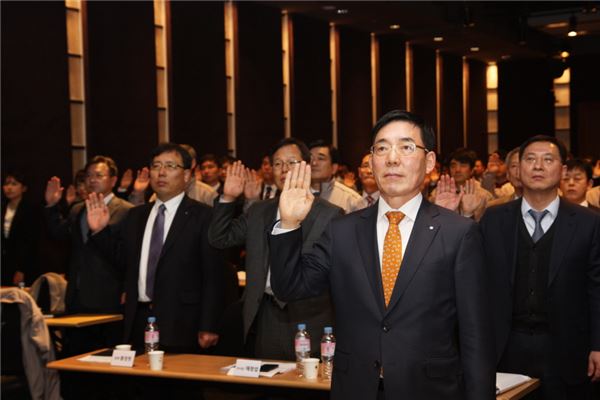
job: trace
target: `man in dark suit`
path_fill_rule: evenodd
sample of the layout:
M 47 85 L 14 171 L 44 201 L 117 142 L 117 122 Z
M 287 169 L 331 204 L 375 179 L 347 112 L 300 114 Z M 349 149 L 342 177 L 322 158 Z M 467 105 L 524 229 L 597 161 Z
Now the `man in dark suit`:
M 120 312 L 121 305 L 120 301 L 123 290 L 123 276 L 112 264 L 109 258 L 105 256 L 96 249 L 86 245 L 89 237 L 89 227 L 87 223 L 85 204 L 81 202 L 74 205 L 71 209 L 68 218 L 63 217 L 58 205 L 63 191 L 59 177 L 52 177 L 48 182 L 45 194 L 46 203 L 45 214 L 47 224 L 51 234 L 54 238 L 71 239 L 71 254 L 67 277 L 68 284 L 65 302 L 67 312 L 90 313 L 109 313 Z M 111 158 L 103 156 L 96 156 L 89 161 L 85 168 L 85 183 L 87 192 L 101 194 L 110 213 L 110 218 L 107 223 L 113 231 L 118 231 L 132 204 L 115 196 L 112 191 L 118 178 L 118 171 L 115 163 Z
M 435 167 L 435 153 L 431 151 L 435 143 L 435 134 L 418 116 L 407 112 L 392 111 L 382 117 L 374 127 L 371 166 L 381 194 L 378 204 L 332 221 L 310 253 L 301 253 L 303 222 L 314 200 L 310 190 L 310 167 L 303 163 L 287 174 L 279 205 L 281 218 L 270 237 L 273 290 L 284 301 L 314 295 L 330 287 L 334 305 L 337 339 L 331 394 L 332 399 L 455 399 L 494 400 L 494 343 L 480 235 L 473 221 L 429 203 L 420 194 L 425 175 Z
M 215 207 L 209 233 L 209 240 L 215 247 L 224 248 L 246 244 L 246 283 L 242 308 L 244 335 L 250 352 L 254 357 L 291 360 L 295 359 L 294 348 L 294 337 L 298 323 L 305 323 L 311 336 L 311 347 L 314 354 L 319 354 L 319 341 L 325 326 L 330 326 L 333 320 L 333 315 L 330 298 L 328 294 L 290 303 L 286 303 L 275 297 L 271 289 L 269 263 L 268 233 L 277 219 L 278 198 L 254 202 L 247 212 L 235 218 L 235 200 L 243 193 L 247 199 L 259 198 L 261 187 L 260 182 L 253 171 L 246 170 L 238 160 L 228 168 L 223 195 Z M 271 154 L 275 182 L 280 190 L 284 186 L 285 176 L 291 166 L 303 160 L 309 163 L 310 153 L 305 144 L 293 137 L 281 141 L 275 146 Z M 324 200 L 317 200 L 313 205 L 304 222 L 302 251 L 308 251 L 332 218 L 342 215 L 342 210 Z
M 90 195 L 86 203 L 88 210 L 88 223 L 93 233 L 90 242 L 108 254 L 114 254 L 121 266 L 126 269 L 125 289 L 126 293 L 124 337 L 139 351 L 144 346 L 144 329 L 148 316 L 156 316 L 160 331 L 160 346 L 170 352 L 192 352 L 215 345 L 219 337 L 214 333 L 222 308 L 222 276 L 220 254 L 208 244 L 207 231 L 211 213 L 210 208 L 188 198 L 184 193 L 191 176 L 191 156 L 181 146 L 170 143 L 159 145 L 152 154 L 150 168 L 150 183 L 157 196 L 156 202 L 133 208 L 123 222 L 122 231 L 115 233 L 108 225 L 109 211 L 102 201 L 102 196 Z
M 519 149 L 520 162 L 519 173 L 523 189 L 523 198 L 487 210 L 481 222 L 488 267 L 493 277 L 491 297 L 494 303 L 496 342 L 499 371 L 524 374 L 541 379 L 541 386 L 535 399 L 588 399 L 590 387 L 589 380 L 600 380 L 600 216 L 588 209 L 570 203 L 558 197 L 559 182 L 565 171 L 566 148 L 555 137 L 535 136 L 524 142 Z

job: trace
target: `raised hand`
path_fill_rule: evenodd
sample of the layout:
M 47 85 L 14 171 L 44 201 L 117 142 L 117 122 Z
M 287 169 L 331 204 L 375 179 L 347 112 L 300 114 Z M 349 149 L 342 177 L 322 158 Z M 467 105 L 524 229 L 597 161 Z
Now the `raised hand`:
M 74 185 L 70 184 L 67 188 L 66 192 L 65 193 L 65 200 L 69 206 L 74 203 L 77 197 L 76 189 Z
M 149 176 L 149 170 L 146 166 L 140 170 L 138 170 L 134 184 L 134 192 L 145 192 L 148 187 L 150 181 Z
M 260 199 L 261 190 L 263 181 L 257 171 L 246 168 L 245 175 L 244 195 L 246 199 L 251 200 L 256 200 Z
M 288 229 L 293 229 L 298 227 L 300 223 L 304 220 L 310 211 L 315 196 L 310 192 L 311 174 L 311 169 L 309 164 L 308 166 L 304 160 L 299 164 L 294 165 L 293 169 L 287 173 L 284 185 L 279 202 L 279 208 L 281 220 L 281 228 Z
M 435 203 L 437 205 L 448 209 L 457 212 L 461 200 L 463 195 L 463 191 L 461 189 L 457 194 L 456 185 L 454 179 L 446 175 L 442 175 L 439 180 L 436 188 Z
M 464 215 L 470 216 L 475 214 L 478 210 L 484 206 L 485 200 L 482 196 L 476 194 L 475 188 L 476 188 L 475 180 L 472 178 L 465 182 L 465 184 L 463 187 L 463 195 L 461 201 L 461 208 Z
M 60 178 L 54 176 L 48 181 L 45 193 L 45 201 L 48 206 L 53 206 L 57 204 L 60 200 L 64 189 L 61 185 Z
M 131 185 L 133 181 L 133 173 L 132 169 L 126 169 L 122 176 L 120 183 L 119 188 L 124 190 L 128 189 Z
M 86 200 L 87 216 L 87 220 L 89 228 L 92 233 L 96 233 L 100 231 L 106 227 L 109 223 L 110 215 L 108 207 L 104 202 L 104 197 L 101 193 L 99 194 L 93 192 L 88 195 L 88 197 Z
M 229 202 L 233 201 L 238 197 L 244 192 L 244 188 L 246 176 L 244 165 L 239 160 L 227 166 L 227 176 L 224 183 L 223 192 L 223 200 Z

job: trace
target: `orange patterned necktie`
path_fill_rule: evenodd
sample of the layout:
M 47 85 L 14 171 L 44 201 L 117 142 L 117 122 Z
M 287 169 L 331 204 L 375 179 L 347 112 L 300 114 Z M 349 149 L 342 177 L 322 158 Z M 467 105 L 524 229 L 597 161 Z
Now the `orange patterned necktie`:
M 386 308 L 389 303 L 401 264 L 402 260 L 402 241 L 399 226 L 400 221 L 405 217 L 404 213 L 397 211 L 390 211 L 385 214 L 389 221 L 389 226 L 384 241 L 382 271 L 382 280 L 385 302 Z

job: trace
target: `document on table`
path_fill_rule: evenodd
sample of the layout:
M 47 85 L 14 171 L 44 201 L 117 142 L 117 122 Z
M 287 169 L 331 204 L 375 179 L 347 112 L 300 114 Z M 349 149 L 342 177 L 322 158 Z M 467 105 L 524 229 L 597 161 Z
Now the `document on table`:
M 103 351 L 92 354 L 79 358 L 78 361 L 86 362 L 105 363 L 110 364 L 112 359 L 112 354 L 113 350 L 112 349 L 108 349 Z
M 528 376 L 524 375 L 517 374 L 503 373 L 496 373 L 496 393 L 497 395 L 507 391 L 513 388 L 531 380 L 532 378 Z
M 278 367 L 268 371 L 259 373 L 259 376 L 266 377 L 270 378 L 278 374 L 284 373 L 292 370 L 296 368 L 296 363 L 290 362 L 292 363 L 276 363 Z M 234 375 L 234 370 L 237 364 L 232 364 L 221 368 L 222 371 L 227 373 L 227 375 Z M 273 364 L 270 362 L 264 362 L 261 364 Z

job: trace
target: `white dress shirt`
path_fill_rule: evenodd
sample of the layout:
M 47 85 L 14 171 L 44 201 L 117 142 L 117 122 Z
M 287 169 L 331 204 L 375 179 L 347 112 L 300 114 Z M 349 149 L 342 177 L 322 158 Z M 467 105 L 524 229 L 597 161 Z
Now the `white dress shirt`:
M 548 212 L 541 221 L 541 226 L 545 234 L 552 225 L 557 216 L 560 201 L 558 196 L 544 209 L 549 211 Z M 521 210 L 522 216 L 526 227 L 530 235 L 532 237 L 535 229 L 535 222 L 534 218 L 530 215 L 529 210 L 534 208 L 527 202 L 524 196 L 522 199 Z M 545 211 L 543 210 L 534 210 L 535 211 Z
M 165 216 L 163 234 L 163 244 L 167 236 L 178 208 L 185 194 L 184 191 L 178 195 L 165 202 L 157 199 L 152 208 L 147 221 L 145 228 L 142 245 L 140 258 L 138 282 L 138 301 L 145 302 L 151 301 L 151 299 L 146 296 L 146 280 L 149 252 L 153 226 L 161 203 L 165 205 Z
M 385 237 L 389 226 L 389 221 L 385 214 L 389 211 L 401 211 L 405 216 L 399 224 L 399 226 L 402 242 L 402 254 L 404 255 L 413 229 L 415 220 L 422 202 L 423 197 L 421 193 L 419 193 L 403 205 L 398 209 L 394 209 L 390 207 L 383 197 L 379 198 L 376 227 L 380 269 L 382 268 L 383 253 Z

